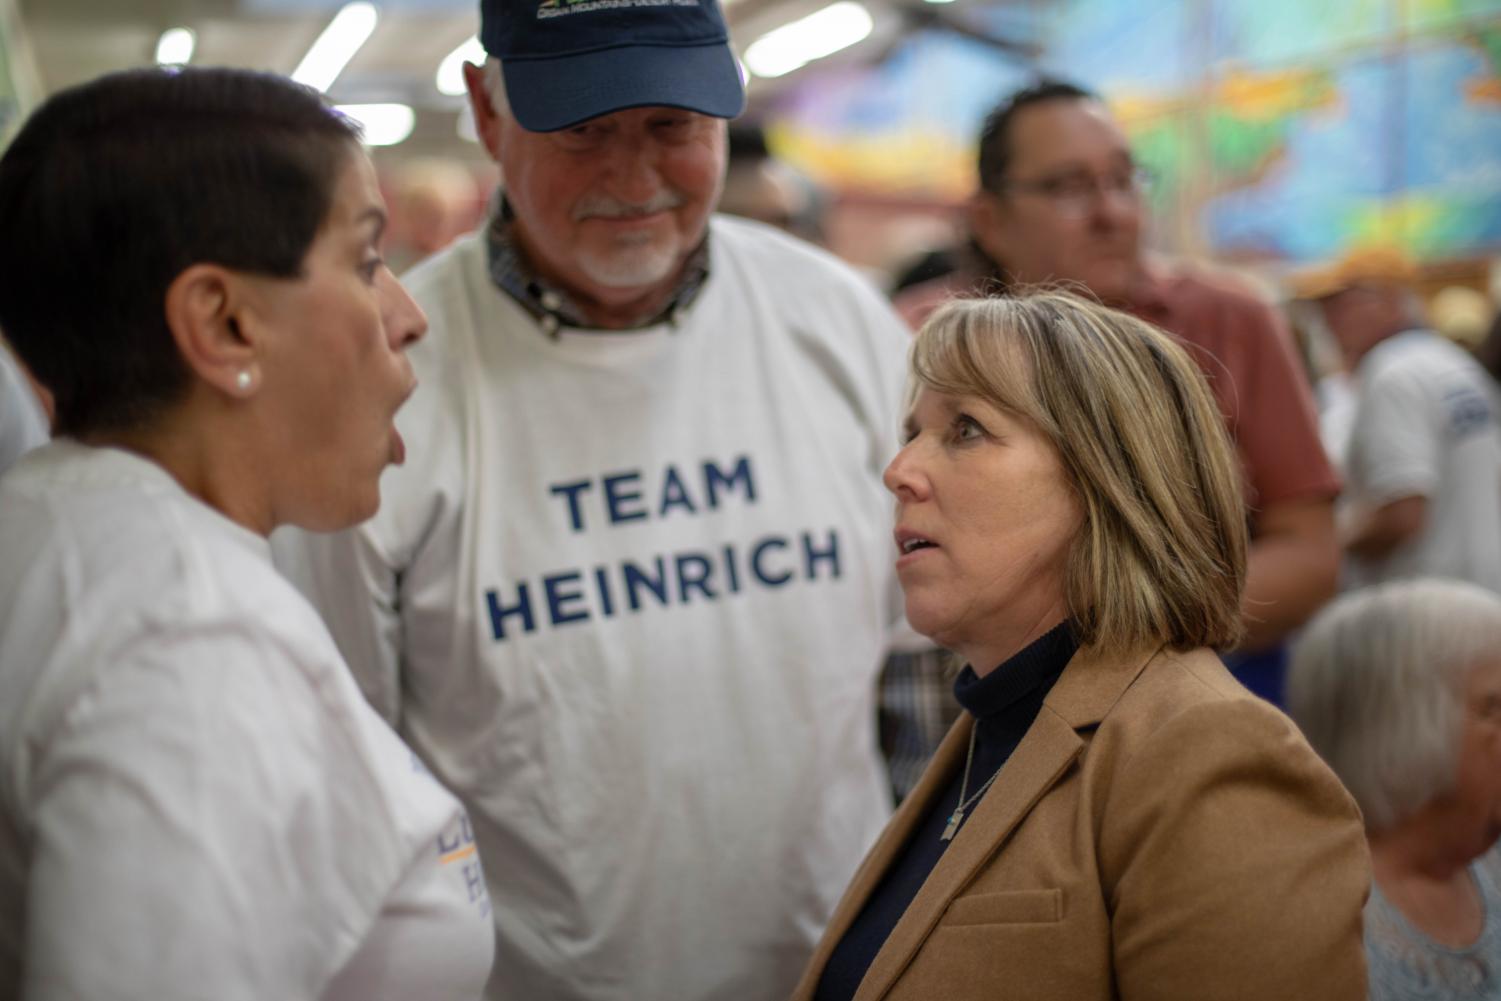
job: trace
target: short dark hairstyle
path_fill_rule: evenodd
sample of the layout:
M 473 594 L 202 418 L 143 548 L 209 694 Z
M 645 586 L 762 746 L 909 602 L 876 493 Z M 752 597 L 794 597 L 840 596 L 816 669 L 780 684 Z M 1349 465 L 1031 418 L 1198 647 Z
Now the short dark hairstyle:
M 169 285 L 190 265 L 208 262 L 251 273 L 290 278 L 300 275 L 307 251 L 329 215 L 337 179 L 360 139 L 358 125 L 333 110 L 317 92 L 275 75 L 239 69 L 135 70 L 111 74 L 54 95 L 30 117 L 0 161 L 0 326 L 18 354 L 56 400 L 56 433 L 75 435 L 139 427 L 186 394 L 190 376 L 166 324 L 163 305 Z
M 980 188 L 998 194 L 1013 153 L 1010 147 L 1009 132 L 1013 120 L 1017 113 L 1027 107 L 1046 102 L 1060 100 L 1099 100 L 1098 95 L 1069 82 L 1044 78 L 1029 86 L 1013 93 L 996 105 L 986 117 L 979 139 L 978 156 L 978 173 Z

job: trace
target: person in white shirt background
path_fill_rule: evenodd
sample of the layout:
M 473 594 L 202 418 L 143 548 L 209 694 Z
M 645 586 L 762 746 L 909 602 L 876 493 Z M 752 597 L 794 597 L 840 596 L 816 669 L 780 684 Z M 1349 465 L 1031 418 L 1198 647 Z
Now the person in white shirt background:
M 392 419 L 415 385 L 404 350 L 425 333 L 425 318 L 378 257 L 385 210 L 356 128 L 311 91 L 278 77 L 235 70 L 151 70 L 111 75 L 55 95 L 30 118 L 0 161 L 0 228 L 27 238 L 0 242 L 0 327 L 55 402 L 55 440 L 26 454 L 0 481 L 0 998 L 50 999 L 455 1001 L 477 997 L 491 967 L 490 904 L 467 816 L 362 697 L 318 615 L 271 566 L 267 534 L 280 523 L 337 530 L 377 510 L 379 473 L 405 453 Z
M 48 440 L 49 419 L 41 401 L 31 387 L 29 380 L 4 342 L 0 337 L 0 473 L 4 472 L 24 453 Z
M 1355 404 L 1343 461 L 1348 497 L 1342 501 L 1341 538 L 1346 557 L 1343 585 L 1348 589 L 1393 580 L 1429 576 L 1466 580 L 1501 594 L 1501 406 L 1494 383 L 1473 356 L 1429 327 L 1417 289 L 1417 267 L 1394 247 L 1359 247 L 1328 268 L 1305 274 L 1296 281 L 1301 297 L 1315 304 L 1351 375 Z

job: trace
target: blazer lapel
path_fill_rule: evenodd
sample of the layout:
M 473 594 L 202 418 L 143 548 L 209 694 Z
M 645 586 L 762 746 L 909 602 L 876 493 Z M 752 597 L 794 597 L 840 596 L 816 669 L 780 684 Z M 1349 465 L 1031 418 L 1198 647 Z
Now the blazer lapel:
M 1045 700 L 1041 712 L 1002 769 L 990 791 L 980 801 L 892 931 L 861 982 L 854 1001 L 876 1001 L 888 993 L 949 906 L 1003 845 L 1014 829 L 1083 752 L 1084 742 L 1077 731 L 1099 723 L 1149 662 L 1153 651 L 1111 660 L 1083 650 L 1072 659 Z M 840 906 L 838 933 L 825 936 L 828 951 L 841 939 L 876 885 L 963 757 L 973 720 L 966 713 L 949 733 L 917 789 L 926 793 L 920 804 L 911 796 L 878 844 L 879 865 L 875 853 L 858 875 L 860 893 L 851 893 Z M 820 973 L 828 954 L 821 949 Z
M 933 802 L 942 792 L 950 774 L 963 759 L 973 718 L 963 713 L 940 744 L 917 784 L 903 801 L 859 867 L 839 903 L 793 995 L 793 1001 L 811 999 L 834 949 L 842 940 L 876 888 L 907 842 L 915 828 L 933 807 Z
M 873 961 L 856 994 L 855 1001 L 874 1001 L 888 993 L 949 905 L 993 855 L 1034 805 L 1063 775 L 1082 750 L 1083 742 L 1071 726 L 1055 714 L 1043 711 L 1002 769 L 992 789 L 984 796 L 935 867 Z M 965 740 L 969 729 L 966 715 Z
M 1077 730 L 1100 723 L 1158 652 L 1159 647 L 1114 658 L 1104 657 L 1092 651 L 1081 651 L 1075 655 L 1045 700 L 1044 704 Z

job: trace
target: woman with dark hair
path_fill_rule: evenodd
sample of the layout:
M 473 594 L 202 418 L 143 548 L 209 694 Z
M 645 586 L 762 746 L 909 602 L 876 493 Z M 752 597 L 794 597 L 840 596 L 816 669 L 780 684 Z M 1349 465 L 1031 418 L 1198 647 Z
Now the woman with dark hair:
M 954 686 L 964 713 L 861 866 L 793 996 L 796 1001 L 1269 1001 L 1273 999 L 1365 1000 L 1360 918 L 1370 870 L 1355 804 L 1285 716 L 1238 685 L 1213 651 L 1239 639 L 1247 541 L 1239 468 L 1215 400 L 1194 361 L 1170 336 L 1132 317 L 1068 294 L 1038 293 L 1012 298 L 960 300 L 938 309 L 915 339 L 905 444 L 884 474 L 896 501 L 895 558 L 910 625 L 967 661 Z
M 340 529 L 376 511 L 380 471 L 404 456 L 391 419 L 415 386 L 404 350 L 425 332 L 425 319 L 378 257 L 385 209 L 356 128 L 311 91 L 277 77 L 241 71 L 187 69 L 116 74 L 56 95 L 31 116 L 0 163 L 0 327 L 55 403 L 55 441 L 28 454 L 0 480 L 0 996 L 36 999 L 453 999 L 478 997 L 492 961 L 489 905 L 463 811 L 365 702 L 315 611 L 270 566 L 267 536 L 277 525 Z

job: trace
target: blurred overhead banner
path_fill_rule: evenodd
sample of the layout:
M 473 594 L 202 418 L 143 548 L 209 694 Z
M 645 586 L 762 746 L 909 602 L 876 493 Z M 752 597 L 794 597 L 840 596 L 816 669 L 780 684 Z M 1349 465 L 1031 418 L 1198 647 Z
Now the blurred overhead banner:
M 883 194 L 960 199 L 974 187 L 973 143 L 987 109 L 1040 70 L 1079 82 L 1105 94 L 1131 135 L 1139 157 L 1159 178 L 1151 194 L 1160 234 L 1168 244 L 1232 259 L 1298 262 L 1335 256 L 1354 243 L 1396 242 L 1424 260 L 1501 252 L 1501 0 L 1099 0 L 1035 1 L 954 10 L 988 33 L 1041 47 L 1037 67 L 960 34 L 924 30 L 863 66 L 809 73 L 773 110 L 768 131 L 776 151 L 828 186 Z

